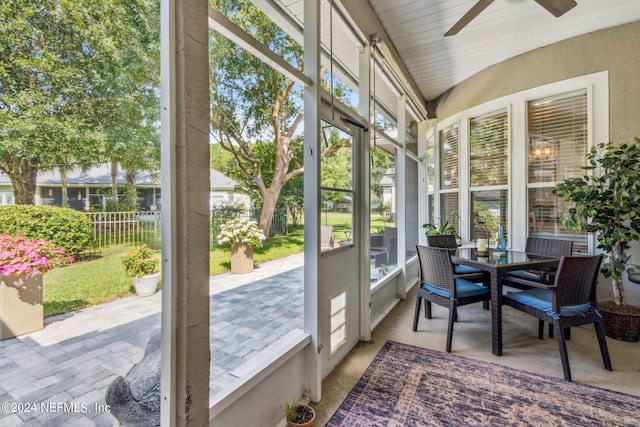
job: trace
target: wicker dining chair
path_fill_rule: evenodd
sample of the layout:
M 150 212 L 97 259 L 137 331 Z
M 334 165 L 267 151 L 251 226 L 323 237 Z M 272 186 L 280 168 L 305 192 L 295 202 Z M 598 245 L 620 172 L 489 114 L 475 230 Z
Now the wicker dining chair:
M 490 286 L 490 276 L 488 272 L 468 266 L 454 264 L 454 273 L 456 277 L 463 278 L 472 282 L 482 282 L 485 286 Z M 454 234 L 442 234 L 440 235 L 426 235 L 428 247 L 441 248 L 446 248 L 452 251 L 457 250 L 457 245 Z
M 565 240 L 534 237 L 528 237 L 526 242 L 525 251 L 531 258 L 539 257 L 542 258 L 558 258 L 562 256 L 571 256 L 573 251 L 573 241 Z M 509 277 L 522 278 L 528 280 L 535 280 L 549 284 L 553 283 L 554 269 L 546 269 L 544 270 L 517 270 L 505 273 L 505 276 Z M 515 286 L 517 288 L 517 281 Z
M 454 274 L 456 278 L 462 278 L 471 282 L 477 283 L 481 283 L 485 286 L 490 286 L 490 273 L 473 267 L 462 265 L 454 264 Z M 457 248 L 457 243 L 454 234 L 440 234 L 438 235 L 427 235 L 427 244 L 429 247 L 442 248 L 446 248 L 450 249 L 450 253 L 454 253 Z M 483 304 L 483 308 L 487 310 L 489 309 L 489 304 L 486 300 Z
M 529 283 L 530 289 L 522 291 L 509 291 L 503 298 L 503 303 L 511 307 L 529 314 L 539 319 L 538 338 L 543 339 L 544 322 L 548 322 L 553 325 L 560 331 L 573 327 L 593 323 L 599 344 L 605 370 L 612 370 L 610 359 L 601 320 L 601 316 L 596 307 L 596 294 L 597 278 L 603 255 L 573 256 L 561 257 L 553 286 L 549 286 L 534 280 Z M 571 376 L 564 333 L 557 333 L 557 340 L 565 379 L 571 382 Z
M 451 345 L 454 322 L 457 317 L 457 307 L 477 302 L 489 301 L 491 297 L 489 287 L 476 284 L 462 278 L 454 278 L 454 270 L 449 250 L 444 248 L 438 248 L 416 245 L 419 260 L 420 274 L 420 285 L 417 296 L 414 316 L 413 331 L 417 331 L 418 322 L 423 299 L 426 303 L 425 311 L 427 319 L 432 319 L 431 302 L 449 309 L 446 349 L 447 352 L 451 352 Z

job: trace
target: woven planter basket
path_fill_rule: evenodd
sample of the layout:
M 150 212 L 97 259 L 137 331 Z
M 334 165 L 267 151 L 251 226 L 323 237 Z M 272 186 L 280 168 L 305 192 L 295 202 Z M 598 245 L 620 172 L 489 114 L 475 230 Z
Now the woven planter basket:
M 602 315 L 603 325 L 606 336 L 619 340 L 629 342 L 636 342 L 640 340 L 640 314 L 631 314 L 619 313 L 615 311 L 615 303 L 609 302 L 601 303 L 598 307 Z
M 18 277 L 0 275 L 0 339 L 6 339 L 21 335 L 44 328 L 43 303 L 43 276 L 41 275 L 29 276 L 25 275 Z

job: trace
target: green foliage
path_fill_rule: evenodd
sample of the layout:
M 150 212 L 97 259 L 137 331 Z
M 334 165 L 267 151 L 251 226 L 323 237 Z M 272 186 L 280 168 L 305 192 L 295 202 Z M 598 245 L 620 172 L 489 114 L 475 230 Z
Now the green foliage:
M 160 271 L 159 266 L 159 260 L 156 255 L 155 251 L 145 245 L 141 245 L 131 249 L 131 250 L 122 256 L 122 264 L 128 277 L 134 278 L 138 278 L 156 273 Z
M 149 146 L 159 150 L 156 124 L 159 115 L 158 86 L 159 64 L 159 3 L 151 0 L 109 1 L 85 0 L 64 1 L 48 0 L 12 0 L 0 3 L 0 118 L 0 169 L 10 177 L 18 204 L 34 204 L 35 177 L 39 169 L 47 170 L 98 163 L 106 154 L 117 158 L 121 154 L 120 162 L 128 171 L 133 168 L 126 160 L 139 164 L 154 158 Z
M 458 239 L 459 237 L 456 230 L 454 226 L 450 225 L 448 219 L 438 227 L 436 225 L 429 223 L 423 224 L 422 227 L 426 229 L 425 231 L 425 235 L 433 235 L 454 234 Z
M 236 203 L 235 205 L 221 205 L 213 207 L 211 213 L 211 218 L 210 225 L 212 241 L 216 240 L 213 237 L 218 235 L 220 233 L 222 224 L 236 218 L 245 213 L 245 207 Z
M 48 206 L 14 205 L 0 207 L 0 233 L 15 235 L 18 232 L 22 232 L 29 239 L 43 239 L 66 249 L 68 254 L 77 255 L 89 247 L 93 240 L 93 227 L 89 218 L 81 212 L 68 208 Z
M 624 304 L 621 278 L 630 257 L 627 252 L 630 247 L 630 242 L 640 240 L 640 170 L 638 166 L 640 159 L 640 138 L 635 138 L 634 142 L 627 144 L 601 143 L 591 148 L 587 155 L 588 165 L 584 170 L 594 173 L 577 178 L 566 179 L 563 183 L 557 184 L 552 191 L 555 196 L 566 197 L 565 203 L 572 205 L 567 213 L 561 220 L 568 229 L 585 230 L 596 234 L 599 248 L 609 254 L 608 260 L 602 264 L 601 271 L 605 277 L 613 277 L 614 295 L 617 304 Z

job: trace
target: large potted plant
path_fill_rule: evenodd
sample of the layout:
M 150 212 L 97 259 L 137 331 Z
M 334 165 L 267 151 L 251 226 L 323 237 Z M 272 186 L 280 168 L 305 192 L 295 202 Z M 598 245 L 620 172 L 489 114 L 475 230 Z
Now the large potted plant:
M 43 274 L 52 268 L 62 266 L 73 262 L 74 258 L 66 254 L 64 249 L 42 239 L 26 239 L 22 233 L 15 235 L 0 234 L 0 339 L 5 339 L 42 329 L 44 325 L 43 304 Z
M 552 194 L 566 198 L 565 203 L 572 205 L 567 213 L 562 218 L 563 223 L 568 229 L 584 230 L 595 233 L 599 248 L 609 256 L 600 269 L 605 278 L 612 278 L 614 302 L 598 303 L 599 308 L 603 315 L 605 332 L 610 337 L 627 341 L 637 341 L 640 337 L 640 307 L 627 304 L 624 298 L 623 287 L 623 276 L 625 271 L 631 274 L 634 270 L 630 265 L 629 244 L 640 239 L 640 140 L 636 137 L 633 143 L 615 144 L 611 142 L 599 144 L 591 149 L 587 155 L 588 165 L 584 168 L 595 173 L 586 174 L 582 177 L 568 179 L 554 187 Z
M 132 278 L 135 289 L 138 296 L 151 296 L 156 292 L 160 276 L 160 262 L 154 250 L 145 245 L 140 245 L 133 248 L 123 255 L 121 261 L 126 273 L 128 277 Z
M 263 233 L 258 227 L 255 221 L 250 221 L 239 219 L 233 219 L 221 225 L 221 230 L 217 237 L 217 243 L 231 246 L 231 273 L 248 273 L 253 271 L 253 248 L 262 246 L 262 242 L 265 238 Z

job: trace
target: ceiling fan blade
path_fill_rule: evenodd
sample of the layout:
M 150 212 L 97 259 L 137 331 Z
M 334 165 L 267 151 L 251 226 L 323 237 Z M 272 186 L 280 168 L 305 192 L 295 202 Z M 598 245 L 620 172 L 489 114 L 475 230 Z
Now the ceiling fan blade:
M 549 12 L 556 17 L 560 17 L 578 4 L 573 0 L 534 0 L 543 7 Z
M 470 22 L 495 0 L 479 0 L 479 1 L 443 35 L 446 37 L 456 34 Z

